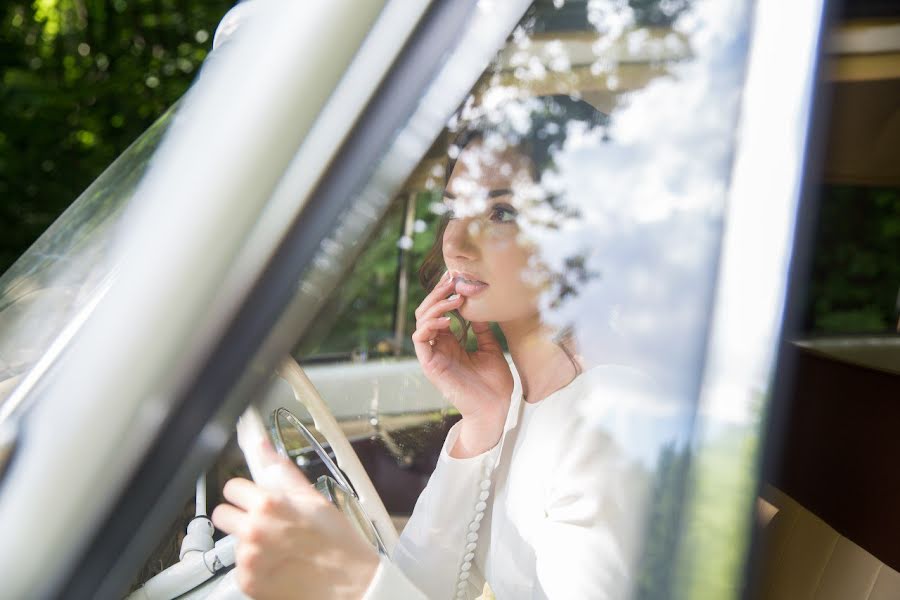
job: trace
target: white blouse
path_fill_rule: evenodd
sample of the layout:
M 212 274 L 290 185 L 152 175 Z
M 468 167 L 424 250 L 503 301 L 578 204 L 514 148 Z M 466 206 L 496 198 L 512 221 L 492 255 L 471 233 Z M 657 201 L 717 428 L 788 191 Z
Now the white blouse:
M 642 507 L 648 486 L 646 469 L 636 468 L 635 460 L 615 442 L 616 434 L 603 424 L 621 421 L 617 390 L 633 387 L 642 377 L 630 368 L 602 364 L 581 374 L 567 385 L 533 405 L 522 400 L 521 383 L 513 365 L 514 388 L 501 442 L 496 447 L 472 458 L 453 458 L 448 454 L 459 434 L 459 422 L 450 429 L 430 480 L 420 496 L 390 560 L 383 558 L 364 599 L 427 598 L 434 600 L 481 597 L 486 581 L 496 598 L 579 598 L 626 598 L 633 585 L 634 567 L 641 538 Z

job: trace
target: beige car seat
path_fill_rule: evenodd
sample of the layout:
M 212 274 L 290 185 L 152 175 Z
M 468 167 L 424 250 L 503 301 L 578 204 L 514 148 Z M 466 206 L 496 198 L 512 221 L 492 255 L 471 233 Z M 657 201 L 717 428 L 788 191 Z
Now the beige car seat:
M 764 524 L 762 566 L 759 598 L 770 600 L 900 600 L 900 573 L 882 562 L 876 557 L 842 535 L 779 489 L 767 484 L 764 489 L 760 504 L 760 514 Z

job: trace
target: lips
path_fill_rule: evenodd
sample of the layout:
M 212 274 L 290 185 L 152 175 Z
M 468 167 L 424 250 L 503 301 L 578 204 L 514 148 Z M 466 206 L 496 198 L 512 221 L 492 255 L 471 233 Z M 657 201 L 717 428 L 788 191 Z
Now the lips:
M 453 276 L 455 292 L 463 296 L 472 297 L 484 292 L 490 285 L 476 278 L 471 274 L 464 272 L 455 272 Z

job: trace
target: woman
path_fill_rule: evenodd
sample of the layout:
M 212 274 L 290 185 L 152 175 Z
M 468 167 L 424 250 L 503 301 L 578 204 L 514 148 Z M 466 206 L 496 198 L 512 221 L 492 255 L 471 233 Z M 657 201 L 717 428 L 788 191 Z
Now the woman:
M 537 248 L 520 234 L 532 213 L 546 224 L 546 206 L 562 209 L 538 187 L 542 170 L 550 164 L 552 149 L 562 144 L 572 117 L 597 124 L 603 116 L 585 103 L 562 96 L 527 100 L 531 126 L 517 134 L 514 120 L 494 117 L 473 121 L 457 139 L 458 160 L 451 162 L 445 193 L 445 212 L 434 245 L 420 272 L 430 291 L 416 311 L 415 351 L 425 375 L 458 410 L 462 419 L 450 429 L 434 472 L 402 534 L 390 562 L 378 558 L 292 466 L 283 466 L 293 492 L 278 497 L 245 480 L 231 480 L 224 489 L 225 497 L 236 506 L 220 505 L 212 517 L 218 528 L 238 534 L 237 573 L 243 589 L 253 597 L 429 598 L 522 597 L 622 598 L 631 584 L 636 520 L 628 517 L 624 462 L 609 440 L 584 426 L 578 405 L 589 400 L 612 371 L 605 367 L 586 368 L 569 333 L 543 322 L 541 308 L 542 294 L 560 294 L 560 286 L 538 261 Z M 513 364 L 507 361 L 488 323 L 496 322 L 504 335 Z M 478 343 L 475 351 L 466 351 L 465 340 L 469 327 Z M 454 335 L 448 313 L 461 325 Z

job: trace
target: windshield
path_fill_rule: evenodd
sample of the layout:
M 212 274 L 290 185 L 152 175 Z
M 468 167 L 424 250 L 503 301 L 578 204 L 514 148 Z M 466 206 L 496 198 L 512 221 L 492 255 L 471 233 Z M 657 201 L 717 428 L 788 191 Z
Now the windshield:
M 699 450 L 692 445 L 725 220 L 746 59 L 751 2 L 688 0 L 479 2 L 471 20 L 421 25 L 454 41 L 411 36 L 409 45 L 434 52 L 384 54 L 385 79 L 370 75 L 371 103 L 352 86 L 368 66 L 357 48 L 375 16 L 347 3 L 302 22 L 299 5 L 286 2 L 246 38 L 194 92 L 205 101 L 183 106 L 204 127 L 170 132 L 162 176 L 146 183 L 157 205 L 128 245 L 130 264 L 106 298 L 116 311 L 96 311 L 52 384 L 57 396 L 29 417 L 31 454 L 55 452 L 60 422 L 71 441 L 102 419 L 106 426 L 89 447 L 93 479 L 66 472 L 72 502 L 45 518 L 61 531 L 70 529 L 77 500 L 95 502 L 99 482 L 125 482 L 108 523 L 141 521 L 143 531 L 101 527 L 90 548 L 127 548 L 131 562 L 185 486 L 224 447 L 236 414 L 252 400 L 267 415 L 284 405 L 310 420 L 275 371 L 287 351 L 300 363 L 353 444 L 398 531 L 402 531 L 435 469 L 451 429 L 466 411 L 422 369 L 421 351 L 436 347 L 474 354 L 492 334 L 496 357 L 508 364 L 511 406 L 530 416 L 532 462 L 518 459 L 519 478 L 556 486 L 516 492 L 516 498 L 541 499 L 546 493 L 590 499 L 591 546 L 573 550 L 563 543 L 543 547 L 544 555 L 573 557 L 553 577 L 585 559 L 579 582 L 599 573 L 594 562 L 622 566 L 612 597 L 669 597 L 677 587 L 731 595 L 748 533 L 736 508 L 750 483 L 760 405 L 744 391 L 728 398 L 731 410 L 710 415 L 716 425 Z M 168 123 L 165 119 L 108 173 L 110 193 L 99 182 L 61 219 L 78 227 L 54 226 L 2 282 L 4 312 L 20 304 L 27 319 L 47 318 L 38 293 L 46 289 L 52 326 L 9 336 L 10 389 L 117 272 L 103 251 L 116 236 L 117 218 Z M 689 464 L 703 450 L 739 467 L 723 501 L 699 496 L 697 512 L 722 527 L 685 538 L 680 536 Z M 468 308 L 451 311 L 441 335 L 425 341 L 420 307 L 447 270 Z M 470 584 L 489 583 L 499 597 L 532 597 L 549 579 L 522 583 L 491 569 L 481 544 Z M 515 356 L 529 333 L 546 330 L 547 360 L 527 366 Z M 86 551 L 84 581 L 107 576 L 102 553 Z M 300 444 L 290 452 L 313 479 L 323 465 Z M 297 35 L 293 28 L 317 23 L 357 37 Z M 38 490 L 38 473 L 20 461 L 15 477 Z M 240 457 L 226 451 L 215 471 L 232 471 Z M 493 552 L 527 546 L 497 535 Z M 321 71 L 307 72 L 309 52 L 322 52 Z M 153 225 L 172 225 L 167 244 L 159 244 Z M 527 391 L 538 371 L 555 386 Z M 219 123 L 230 127 L 221 138 L 208 135 Z M 722 558 L 713 568 L 701 559 L 711 552 Z M 0 515 L 10 524 L 18 501 Z M 575 597 L 597 596 L 587 583 Z
M 54 344 L 64 345 L 64 338 L 73 333 L 83 313 L 103 290 L 116 271 L 110 252 L 121 216 L 176 112 L 173 106 L 109 167 L 0 279 L 0 415 L 7 416 L 14 407 L 4 406 L 4 402 L 26 375 Z
M 665 597 L 676 583 L 667 577 L 687 468 L 726 201 L 746 49 L 747 6 L 738 1 L 722 6 L 698 2 L 536 2 L 519 22 L 403 186 L 391 191 L 384 215 L 359 237 L 333 232 L 300 288 L 303 334 L 292 352 L 343 425 L 401 531 L 434 469 L 447 432 L 460 418 L 460 409 L 427 378 L 414 348 L 418 308 L 445 268 L 467 271 L 457 291 L 482 295 L 464 301 L 473 308 L 450 312 L 450 330 L 470 352 L 479 347 L 470 324 L 483 314 L 511 364 L 510 339 L 532 284 L 543 289 L 538 302 L 542 324 L 559 332 L 560 348 L 571 351 L 572 361 L 561 360 L 555 368 L 578 375 L 597 387 L 598 396 L 578 407 L 577 420 L 609 444 L 618 461 L 609 473 L 628 507 L 608 530 L 638 583 L 620 597 Z M 739 562 L 745 534 L 731 504 L 705 504 L 697 510 L 729 525 L 713 537 L 689 541 L 682 549 L 686 557 L 706 543 L 724 558 L 722 568 L 687 571 L 681 585 L 725 591 L 735 584 L 728 566 Z M 703 450 L 728 456 L 747 468 L 724 493 L 736 499 L 753 472 L 733 440 L 752 448 L 758 407 L 749 398 L 712 417 L 716 428 Z M 262 403 L 268 411 L 294 402 L 280 381 Z M 483 573 L 499 597 L 526 593 Z M 313 478 L 322 468 L 310 453 L 296 451 Z M 553 468 L 535 459 L 535 477 L 550 477 Z M 577 455 L 583 449 L 574 441 L 567 451 Z

